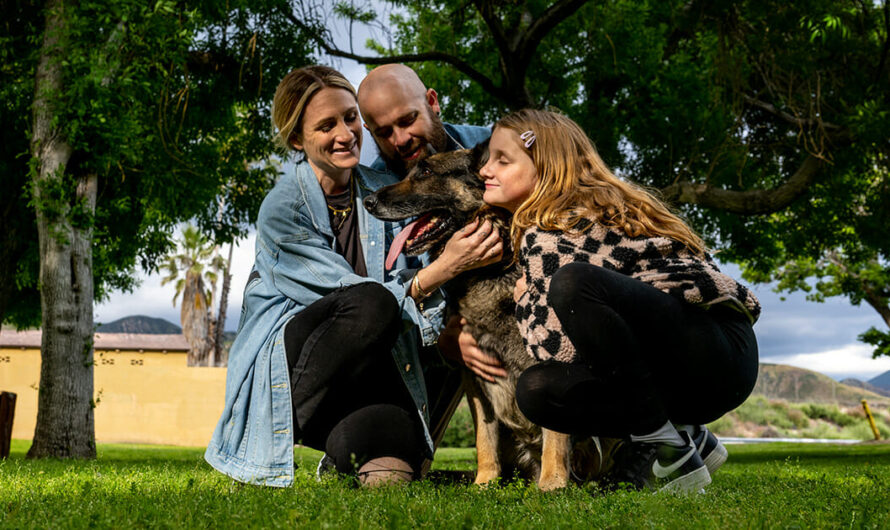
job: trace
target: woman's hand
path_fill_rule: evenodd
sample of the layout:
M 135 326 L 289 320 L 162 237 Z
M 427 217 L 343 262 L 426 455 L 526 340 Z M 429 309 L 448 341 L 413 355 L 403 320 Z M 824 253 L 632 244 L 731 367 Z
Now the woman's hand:
M 447 243 L 443 252 L 436 261 L 440 261 L 444 268 L 454 276 L 471 269 L 482 267 L 499 261 L 502 257 L 503 245 L 499 233 L 490 220 L 486 220 L 480 224 L 478 218 L 453 235 Z
M 520 299 L 527 290 L 527 284 L 524 274 L 516 281 L 513 294 L 514 302 L 518 303 Z
M 503 246 L 499 233 L 488 219 L 481 224 L 476 219 L 454 234 L 447 243 L 441 255 L 432 263 L 418 272 L 416 277 L 425 293 L 430 293 L 444 283 L 465 271 L 497 263 L 502 258 Z M 416 299 L 420 295 L 413 286 L 408 293 Z
M 443 356 L 454 361 L 460 362 L 476 374 L 486 380 L 494 382 L 496 377 L 506 377 L 507 375 L 502 363 L 497 359 L 485 354 L 479 347 L 474 337 L 468 332 L 463 329 L 468 321 L 458 315 L 451 317 L 440 335 L 438 344 Z

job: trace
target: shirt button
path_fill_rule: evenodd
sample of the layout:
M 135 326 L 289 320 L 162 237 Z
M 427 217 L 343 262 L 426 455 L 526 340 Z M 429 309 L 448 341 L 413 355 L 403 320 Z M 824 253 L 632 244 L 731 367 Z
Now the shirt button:
M 405 371 L 408 372 L 410 371 L 411 367 L 410 363 L 405 365 Z
M 370 245 L 373 246 L 377 245 L 376 244 L 376 242 L 375 241 L 371 241 Z

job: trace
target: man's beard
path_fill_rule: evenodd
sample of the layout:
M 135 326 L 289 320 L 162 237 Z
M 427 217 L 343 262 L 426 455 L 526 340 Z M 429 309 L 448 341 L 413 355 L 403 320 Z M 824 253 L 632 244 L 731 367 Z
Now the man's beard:
M 427 108 L 427 112 L 432 125 L 432 129 L 427 139 L 427 143 L 421 147 L 418 157 L 412 160 L 406 161 L 397 155 L 394 158 L 389 156 L 379 149 L 378 150 L 380 156 L 384 161 L 389 169 L 396 174 L 404 177 L 417 163 L 435 152 L 443 152 L 447 149 L 448 141 L 448 136 L 445 130 L 442 122 L 438 115 L 429 108 Z

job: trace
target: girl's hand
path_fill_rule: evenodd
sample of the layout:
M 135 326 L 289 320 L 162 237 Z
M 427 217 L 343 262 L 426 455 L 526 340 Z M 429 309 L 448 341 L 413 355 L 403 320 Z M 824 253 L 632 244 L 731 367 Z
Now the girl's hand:
M 523 294 L 527 291 L 527 283 L 524 275 L 517 280 L 515 285 L 513 294 L 514 302 L 518 303 Z

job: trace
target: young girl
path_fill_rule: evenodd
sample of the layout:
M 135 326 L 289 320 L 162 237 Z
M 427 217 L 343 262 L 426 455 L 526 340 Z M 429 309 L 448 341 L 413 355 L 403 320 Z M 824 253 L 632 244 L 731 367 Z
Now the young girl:
M 578 125 L 563 115 L 541 110 L 523 110 L 508 115 L 495 125 L 490 143 L 490 158 L 480 172 L 486 184 L 485 202 L 513 211 L 512 238 L 524 275 L 516 285 L 517 319 L 530 354 L 542 362 L 523 372 L 516 391 L 519 407 L 532 422 L 553 430 L 574 434 L 625 438 L 629 440 L 617 461 L 615 480 L 651 489 L 698 491 L 710 482 L 710 475 L 726 460 L 726 450 L 704 426 L 741 404 L 753 390 L 758 370 L 758 350 L 752 326 L 761 311 L 757 299 L 744 287 L 720 272 L 706 251 L 703 241 L 678 217 L 647 191 L 612 174 Z

